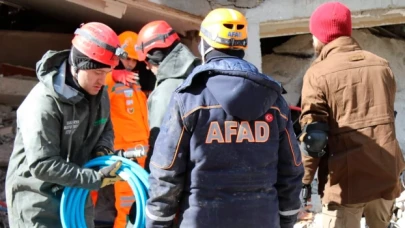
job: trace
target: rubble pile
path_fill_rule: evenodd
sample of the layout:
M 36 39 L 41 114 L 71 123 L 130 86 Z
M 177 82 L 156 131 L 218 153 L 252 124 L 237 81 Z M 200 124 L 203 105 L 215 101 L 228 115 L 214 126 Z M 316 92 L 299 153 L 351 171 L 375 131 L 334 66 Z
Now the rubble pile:
M 0 184 L 0 201 L 5 203 L 5 180 L 7 168 L 8 161 L 12 150 L 15 133 L 16 122 L 15 117 L 15 111 L 11 106 L 0 105 Z M 5 211 L 0 210 L 0 227 L 4 228 L 8 227 L 7 220 L 7 215 Z
M 5 182 L 6 172 L 7 168 L 5 167 L 0 167 L 0 180 L 2 184 L 0 186 L 0 201 L 5 202 L 5 194 L 4 187 L 5 187 L 3 183 Z M 0 210 L 0 228 L 8 228 L 8 220 L 6 212 Z
M 32 74 L 27 74 L 34 70 L 31 70 L 18 66 L 14 66 L 7 64 L 0 64 L 0 143 L 0 228 L 8 228 L 8 221 L 6 212 L 4 211 L 5 195 L 5 180 L 9 159 L 13 149 L 13 144 L 16 132 L 16 111 L 18 107 L 38 81 Z M 29 75 L 27 76 L 21 76 L 23 75 Z
M 10 154 L 11 154 L 12 145 L 13 143 L 16 130 L 16 113 L 14 109 L 12 107 L 3 105 L 0 104 L 0 167 L 6 167 L 8 163 L 8 159 Z

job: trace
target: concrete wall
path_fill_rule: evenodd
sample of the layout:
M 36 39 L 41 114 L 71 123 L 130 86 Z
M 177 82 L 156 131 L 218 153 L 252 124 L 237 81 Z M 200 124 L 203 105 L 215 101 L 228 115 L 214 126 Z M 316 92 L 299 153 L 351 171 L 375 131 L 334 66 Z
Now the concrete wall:
M 261 71 L 262 63 L 261 48 L 260 43 L 260 25 L 258 21 L 251 20 L 249 23 L 248 28 L 248 47 L 246 51 L 245 52 L 245 57 L 244 59 L 252 63 L 253 64 Z

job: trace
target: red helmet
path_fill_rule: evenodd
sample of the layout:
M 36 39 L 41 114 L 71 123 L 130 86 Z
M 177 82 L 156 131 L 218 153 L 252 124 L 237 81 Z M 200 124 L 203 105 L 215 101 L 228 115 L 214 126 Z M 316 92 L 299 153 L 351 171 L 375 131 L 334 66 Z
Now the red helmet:
M 158 21 L 154 21 L 147 24 L 139 31 L 137 43 L 135 46 L 139 59 L 139 61 L 145 61 L 147 53 L 151 50 L 157 48 L 165 48 L 169 47 L 176 41 L 180 41 L 180 37 L 178 35 L 168 23 L 164 21 L 160 20 Z
M 75 36 L 72 41 L 73 46 L 77 49 L 82 53 L 92 59 L 101 63 L 115 67 L 119 64 L 119 58 L 126 58 L 127 54 L 120 46 L 119 38 L 115 32 L 111 28 L 104 24 L 96 22 L 89 22 L 91 23 L 82 24 L 80 28 L 76 29 Z

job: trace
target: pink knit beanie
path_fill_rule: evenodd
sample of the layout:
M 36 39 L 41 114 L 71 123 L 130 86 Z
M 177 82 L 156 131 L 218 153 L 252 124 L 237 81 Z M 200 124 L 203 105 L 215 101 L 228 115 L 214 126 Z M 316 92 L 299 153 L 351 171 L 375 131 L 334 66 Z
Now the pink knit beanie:
M 352 30 L 351 12 L 346 6 L 339 2 L 329 2 L 321 5 L 312 13 L 310 20 L 310 32 L 320 41 L 325 44 L 326 44 L 342 36 L 351 36 Z

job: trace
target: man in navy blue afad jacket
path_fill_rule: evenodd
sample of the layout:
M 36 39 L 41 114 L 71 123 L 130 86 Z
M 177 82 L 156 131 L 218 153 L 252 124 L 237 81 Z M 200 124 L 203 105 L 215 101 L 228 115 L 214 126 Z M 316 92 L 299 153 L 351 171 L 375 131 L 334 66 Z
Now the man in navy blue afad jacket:
M 198 66 L 180 87 L 174 92 L 155 145 L 155 151 L 151 159 L 150 187 L 146 213 L 147 217 L 147 227 L 222 228 L 293 228 L 301 204 L 299 197 L 303 172 L 300 152 L 293 129 L 288 105 L 281 95 L 281 85 L 265 75 L 260 74 L 254 66 L 242 59 L 247 43 L 246 19 L 240 12 L 229 9 L 216 9 L 208 14 L 202 23 L 200 35 L 202 39 L 200 51 L 206 64 Z

